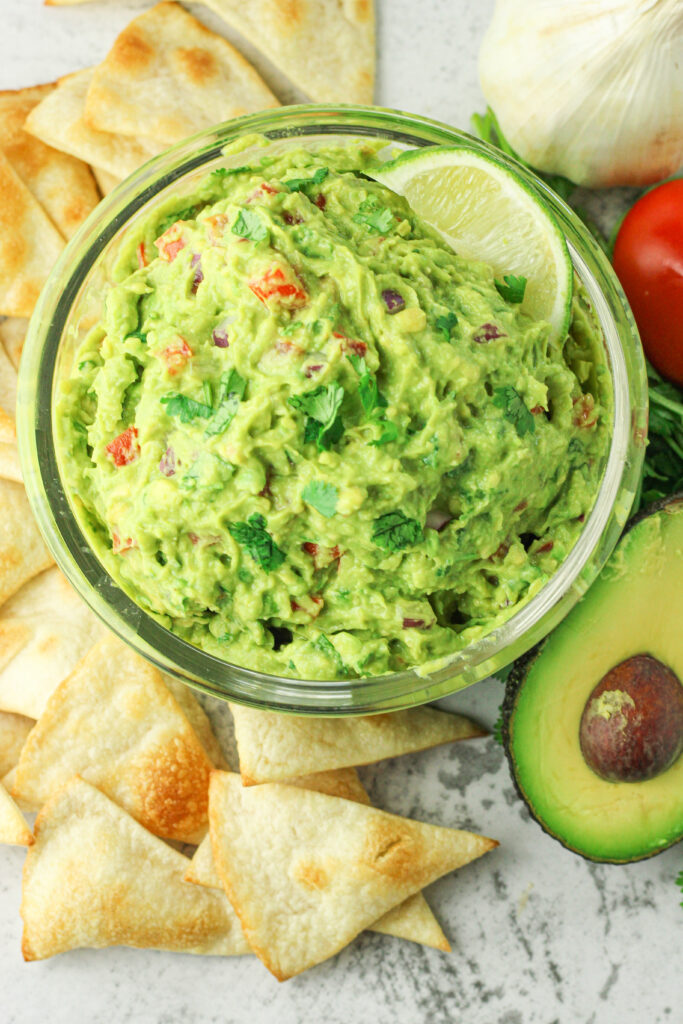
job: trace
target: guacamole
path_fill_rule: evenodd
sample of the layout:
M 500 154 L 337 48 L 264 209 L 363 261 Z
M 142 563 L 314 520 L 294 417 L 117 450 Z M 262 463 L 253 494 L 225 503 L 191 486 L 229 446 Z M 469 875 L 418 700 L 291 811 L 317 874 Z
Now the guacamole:
M 569 336 L 553 342 L 548 326 L 522 315 L 515 288 L 500 287 L 488 265 L 463 259 L 397 195 L 371 179 L 374 153 L 362 145 L 302 150 L 212 172 L 191 194 L 169 200 L 133 224 L 105 292 L 103 320 L 88 332 L 59 388 L 57 414 L 62 476 L 87 538 L 113 579 L 147 612 L 183 639 L 228 661 L 265 672 L 320 680 L 394 672 L 454 653 L 505 620 L 545 584 L 575 543 L 596 495 L 609 442 L 610 390 L 597 320 L 579 283 L 575 288 Z

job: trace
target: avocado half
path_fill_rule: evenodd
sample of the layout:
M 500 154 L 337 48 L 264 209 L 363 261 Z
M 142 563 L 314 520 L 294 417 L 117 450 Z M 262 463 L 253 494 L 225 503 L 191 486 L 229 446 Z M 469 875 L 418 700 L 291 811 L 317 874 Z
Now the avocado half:
M 682 697 L 675 684 L 683 681 L 683 493 L 654 504 L 633 519 L 594 585 L 544 643 L 516 663 L 508 678 L 502 712 L 503 741 L 517 790 L 542 828 L 571 850 L 595 861 L 627 863 L 655 855 L 683 838 L 683 754 Z M 645 659 L 674 680 L 674 691 L 668 690 L 664 705 L 659 701 L 659 726 L 674 721 L 674 749 L 669 742 L 669 765 L 644 781 L 614 781 L 596 773 L 588 764 L 582 749 L 584 708 L 597 709 L 606 723 L 624 729 L 625 719 L 612 717 L 615 707 L 594 702 L 605 686 L 605 678 L 626 678 L 629 667 L 642 665 Z M 630 707 L 632 700 L 617 688 L 616 696 Z

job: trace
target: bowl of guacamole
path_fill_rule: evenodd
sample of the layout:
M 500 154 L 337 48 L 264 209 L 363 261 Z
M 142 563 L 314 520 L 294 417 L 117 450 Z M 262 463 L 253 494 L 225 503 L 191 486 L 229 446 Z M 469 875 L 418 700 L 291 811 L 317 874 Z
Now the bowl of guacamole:
M 104 202 L 63 257 L 34 317 L 21 382 L 26 397 L 22 447 L 30 496 L 58 562 L 89 603 L 121 636 L 159 664 L 214 693 L 262 706 L 318 713 L 348 713 L 409 705 L 473 682 L 538 640 L 581 594 L 608 555 L 633 497 L 642 438 L 643 386 L 634 330 L 606 265 L 568 209 L 560 209 L 576 269 L 569 332 L 560 339 L 497 287 L 490 266 L 461 257 L 406 201 L 373 178 L 373 171 L 398 150 L 461 138 L 457 132 L 418 118 L 378 111 L 292 108 L 246 118 L 199 136 L 151 162 Z

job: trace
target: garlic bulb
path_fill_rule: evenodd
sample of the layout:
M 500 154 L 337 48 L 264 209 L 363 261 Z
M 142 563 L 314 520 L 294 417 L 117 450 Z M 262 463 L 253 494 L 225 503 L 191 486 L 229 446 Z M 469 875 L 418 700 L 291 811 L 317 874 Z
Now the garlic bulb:
M 495 113 L 508 140 L 523 159 L 542 171 L 564 175 L 576 183 L 589 186 L 646 185 L 676 172 L 683 163 L 683 0 L 497 0 L 493 18 L 482 44 L 479 61 L 480 80 L 485 97 Z

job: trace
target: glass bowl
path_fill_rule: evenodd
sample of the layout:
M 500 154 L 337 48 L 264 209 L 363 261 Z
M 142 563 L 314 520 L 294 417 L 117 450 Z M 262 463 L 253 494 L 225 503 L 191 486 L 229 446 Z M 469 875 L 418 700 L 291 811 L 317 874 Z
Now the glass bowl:
M 574 264 L 601 321 L 614 395 L 611 445 L 596 502 L 572 551 L 544 587 L 505 623 L 441 663 L 388 675 L 321 682 L 273 676 L 230 664 L 183 641 L 150 617 L 117 586 L 89 547 L 63 487 L 55 447 L 53 400 L 60 365 L 84 329 L 97 320 L 107 271 L 130 224 L 149 210 L 150 205 L 182 191 L 215 167 L 244 164 L 244 152 L 225 157 L 223 148 L 256 132 L 270 141 L 258 155 L 293 146 L 347 141 L 364 137 L 384 139 L 392 150 L 465 143 L 484 154 L 492 152 L 487 145 L 452 127 L 417 116 L 378 108 L 298 106 L 247 116 L 194 136 L 147 163 L 103 200 L 67 247 L 43 290 L 30 325 L 21 364 L 17 418 L 20 452 L 27 493 L 43 534 L 61 570 L 96 614 L 129 645 L 163 669 L 207 694 L 264 709 L 314 715 L 348 715 L 392 711 L 433 700 L 487 677 L 539 642 L 567 613 L 593 581 L 615 545 L 628 516 L 639 482 L 647 428 L 647 387 L 644 361 L 633 317 L 611 267 L 583 223 L 541 180 L 497 151 L 494 155 L 546 199 L 565 234 Z

